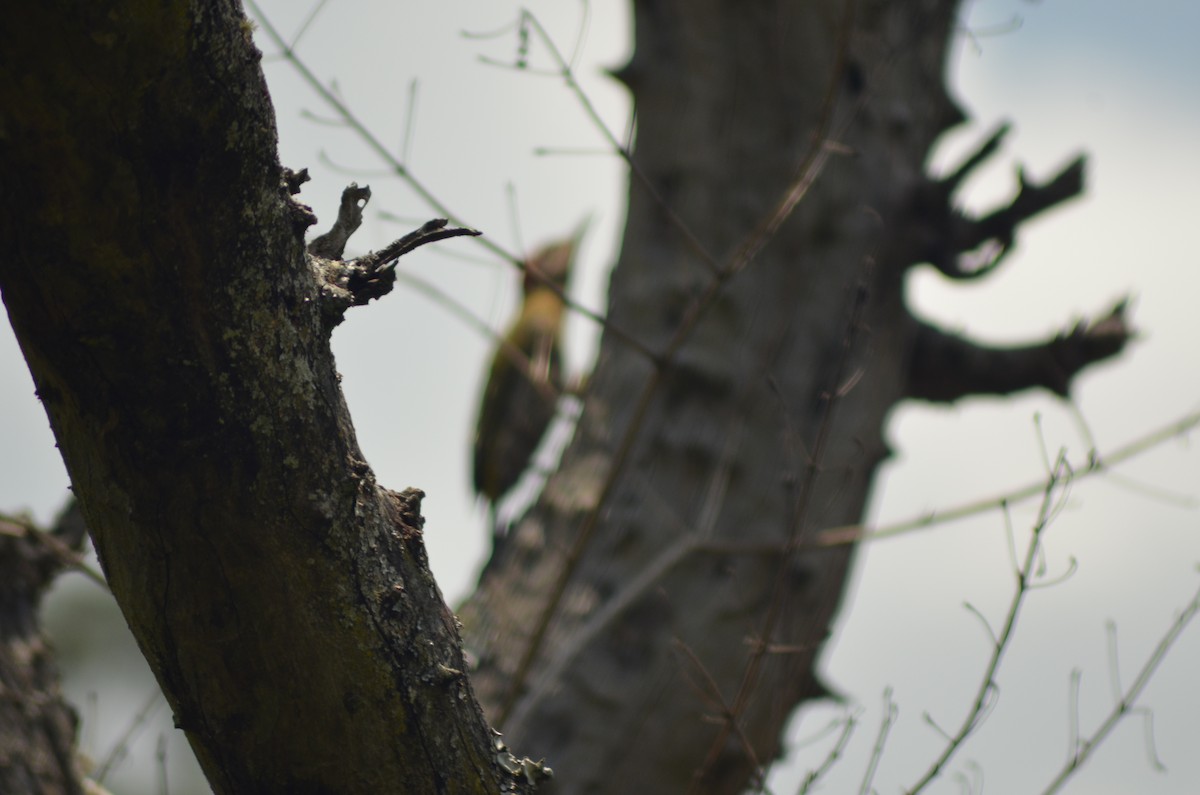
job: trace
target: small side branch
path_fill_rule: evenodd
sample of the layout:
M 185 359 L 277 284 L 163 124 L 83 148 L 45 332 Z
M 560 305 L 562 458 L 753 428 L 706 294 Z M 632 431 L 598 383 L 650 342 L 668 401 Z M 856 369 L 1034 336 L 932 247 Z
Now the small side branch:
M 947 198 L 955 191 L 970 174 L 996 152 L 1011 130 L 1011 126 L 1006 123 L 1000 126 L 987 140 L 952 173 L 936 183 L 941 189 L 943 196 Z
M 1044 183 L 1033 182 L 1018 168 L 1018 191 L 1010 203 L 978 218 L 970 217 L 954 205 L 954 196 L 965 180 L 998 151 L 1011 128 L 1006 124 L 996 129 L 953 171 L 941 179 L 926 178 L 916 186 L 910 204 L 911 214 L 897 223 L 897 235 L 892 247 L 895 267 L 904 267 L 928 262 L 949 278 L 960 280 L 980 278 L 994 270 L 1014 247 L 1018 227 L 1027 220 L 1082 193 L 1086 160 L 1082 155 L 1069 163 L 1057 174 Z
M 927 324 L 919 325 L 910 355 L 908 385 L 905 397 L 938 402 L 951 402 L 970 395 L 1004 395 L 1036 387 L 1045 388 L 1062 397 L 1067 397 L 1075 375 L 1089 365 L 1116 356 L 1135 335 L 1126 318 L 1128 299 L 1122 299 L 1103 317 L 1095 321 L 1081 320 L 1068 330 L 1043 343 L 1013 348 L 996 348 L 982 345 Z
M 329 231 L 317 237 L 310 242 L 308 249 L 312 255 L 330 259 L 337 259 L 341 257 L 350 236 L 362 225 L 363 211 L 372 194 L 369 186 L 359 187 L 356 183 L 352 183 L 343 190 L 337 218 Z
M 363 305 L 390 292 L 395 284 L 395 265 L 399 258 L 421 246 L 450 238 L 464 236 L 478 236 L 483 233 L 473 229 L 448 226 L 448 220 L 443 218 L 429 221 L 380 250 L 349 261 L 341 259 L 348 239 L 361 226 L 363 210 L 371 195 L 369 187 L 359 187 L 353 183 L 344 190 L 338 216 L 330 231 L 311 241 L 308 250 L 321 283 L 321 297 L 323 314 L 331 327 L 338 325 L 349 307 Z
M 377 252 L 373 252 L 351 262 L 354 267 L 365 272 L 378 273 L 393 270 L 399 258 L 424 245 L 446 239 L 462 236 L 481 236 L 481 232 L 470 228 L 448 227 L 448 219 L 435 219 L 427 222 L 418 229 L 409 233 Z
M 1048 182 L 1040 184 L 1029 181 L 1022 168 L 1018 170 L 1019 191 L 1010 204 L 978 219 L 971 219 L 954 210 L 950 217 L 949 239 L 951 244 L 949 255 L 931 262 L 940 272 L 953 279 L 973 279 L 983 276 L 995 269 L 1014 246 L 1017 227 L 1028 219 L 1081 194 L 1083 189 L 1083 176 L 1086 159 L 1080 155 Z M 994 243 L 992 254 L 984 264 L 972 268 L 965 267 L 961 255 L 979 249 L 987 243 Z

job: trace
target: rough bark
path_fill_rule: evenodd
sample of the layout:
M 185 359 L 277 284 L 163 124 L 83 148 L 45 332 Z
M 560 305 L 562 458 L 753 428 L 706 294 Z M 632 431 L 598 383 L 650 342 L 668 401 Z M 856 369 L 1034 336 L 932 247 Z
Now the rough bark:
M 797 705 L 827 693 L 815 675 L 815 661 L 840 603 L 853 549 L 802 550 L 820 528 L 859 522 L 876 468 L 887 454 L 881 430 L 888 413 L 905 397 L 949 400 L 983 388 L 1000 393 L 1041 386 L 1063 394 L 1079 368 L 1119 351 L 1129 334 L 1120 316 L 1050 342 L 1002 352 L 929 331 L 903 305 L 901 283 L 908 267 L 929 261 L 951 276 L 992 269 L 1025 219 L 1077 194 L 1082 188 L 1081 160 L 1044 184 L 1026 184 L 1012 204 L 982 219 L 967 218 L 952 205 L 954 187 L 1000 144 L 1000 132 L 947 179 L 929 178 L 923 169 L 932 143 L 963 116 L 943 88 L 944 65 L 958 2 L 800 2 L 636 1 L 636 55 L 619 74 L 636 97 L 638 132 L 633 158 L 651 188 L 632 178 L 623 250 L 611 280 L 608 321 L 623 334 L 605 333 L 575 438 L 537 504 L 498 546 L 477 591 L 461 612 L 480 697 L 513 743 L 555 764 L 554 792 L 706 792 L 739 793 L 780 750 L 780 730 Z M 983 268 L 969 268 L 963 255 L 988 242 L 1001 252 Z M 780 226 L 781 209 L 825 159 L 810 191 Z M 1004 362 L 1008 373 L 988 381 L 978 376 Z M 649 357 L 621 340 L 629 335 L 656 353 Z
M 33 3 L 8 20 L 0 34 L 0 174 L 5 210 L 0 216 L 0 289 L 114 595 L 215 792 L 471 792 L 525 786 L 525 777 L 505 770 L 465 677 L 455 623 L 429 573 L 421 540 L 420 491 L 397 494 L 377 486 L 356 442 L 329 348 L 330 330 L 347 306 L 365 301 L 353 278 L 386 270 L 386 256 L 365 270 L 307 256 L 302 239 L 312 214 L 289 196 L 300 182 L 278 165 L 274 120 L 249 25 L 237 3 Z

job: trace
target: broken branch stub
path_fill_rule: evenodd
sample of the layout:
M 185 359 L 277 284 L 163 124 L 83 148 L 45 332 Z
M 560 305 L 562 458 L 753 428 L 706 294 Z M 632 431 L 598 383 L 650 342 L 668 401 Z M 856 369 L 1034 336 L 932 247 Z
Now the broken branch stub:
M 395 265 L 399 258 L 421 246 L 454 237 L 482 235 L 478 230 L 461 227 L 449 227 L 447 219 L 433 219 L 381 249 L 352 260 L 341 259 L 349 238 L 361 226 L 363 211 L 371 196 L 370 188 L 352 183 L 343 192 L 337 219 L 329 231 L 313 240 L 308 247 L 312 265 L 316 269 L 321 288 L 322 313 L 331 328 L 341 323 L 348 308 L 363 305 L 390 292 L 395 282 Z

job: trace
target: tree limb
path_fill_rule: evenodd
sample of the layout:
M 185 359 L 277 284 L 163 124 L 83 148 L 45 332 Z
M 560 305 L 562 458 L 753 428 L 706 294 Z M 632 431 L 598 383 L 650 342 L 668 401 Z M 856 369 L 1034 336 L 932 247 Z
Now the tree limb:
M 1030 218 L 1079 195 L 1083 189 L 1083 175 L 1086 158 L 1080 156 L 1067 165 L 1055 177 L 1039 185 L 1028 180 L 1023 169 L 1018 169 L 1018 192 L 1010 204 L 978 219 L 971 219 L 957 211 L 950 214 L 947 238 L 952 246 L 947 256 L 937 258 L 931 262 L 943 274 L 954 279 L 974 279 L 985 275 L 995 269 L 1014 247 L 1016 231 L 1019 225 Z M 986 262 L 977 267 L 967 268 L 960 255 L 976 250 L 988 242 L 994 242 L 998 247 Z
M 329 231 L 313 239 L 308 246 L 308 250 L 312 255 L 329 259 L 340 259 L 350 236 L 361 226 L 364 208 L 371 198 L 370 186 L 359 187 L 356 183 L 352 183 L 344 189 L 339 206 L 337 218 Z
M 998 151 L 1010 128 L 1006 123 L 988 136 L 979 147 L 948 175 L 940 179 L 924 178 L 913 188 L 911 204 L 901 223 L 897 224 L 897 238 L 891 258 L 897 268 L 928 262 L 947 277 L 957 280 L 977 279 L 995 270 L 1014 247 L 1017 229 L 1027 220 L 1080 194 L 1084 186 L 1085 156 L 1077 157 L 1045 183 L 1029 181 L 1023 169 L 1017 169 L 1018 191 L 1009 204 L 978 218 L 971 218 L 953 204 L 953 197 L 966 178 Z
M 1068 330 L 1043 343 L 1007 348 L 985 346 L 927 324 L 919 324 L 910 354 L 906 397 L 936 402 L 951 402 L 970 395 L 1005 395 L 1040 386 L 1062 397 L 1068 396 L 1075 375 L 1090 364 L 1112 357 L 1119 353 L 1135 335 L 1126 318 L 1128 299 L 1122 299 L 1103 317 L 1094 321 L 1081 320 Z
M 321 296 L 323 316 L 331 328 L 344 320 L 345 312 L 352 306 L 360 306 L 389 293 L 395 284 L 395 265 L 399 258 L 423 245 L 459 236 L 478 236 L 483 233 L 473 229 L 447 226 L 448 219 L 433 219 L 378 251 L 348 261 L 341 258 L 349 237 L 361 226 L 363 210 L 371 197 L 370 188 L 352 183 L 343 192 L 337 219 L 329 231 L 310 242 L 308 250 L 322 286 Z
M 18 25 L 0 26 L 0 106 L 5 108 L 0 181 L 11 200 L 0 215 L 0 290 L 111 588 L 214 792 L 497 792 L 530 786 L 501 760 L 466 677 L 457 627 L 427 567 L 418 489 L 393 492 L 378 485 L 360 450 L 335 369 L 319 274 L 302 241 L 312 213 L 292 198 L 303 177 L 281 168 L 268 91 L 241 3 L 173 0 L 152 6 L 119 1 L 99 7 L 31 6 Z M 347 217 L 337 237 L 347 236 L 356 219 Z

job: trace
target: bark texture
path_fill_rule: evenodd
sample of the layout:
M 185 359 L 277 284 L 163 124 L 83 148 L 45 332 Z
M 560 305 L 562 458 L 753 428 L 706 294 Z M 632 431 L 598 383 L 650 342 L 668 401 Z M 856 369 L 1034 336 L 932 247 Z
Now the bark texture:
M 36 3 L 8 20 L 0 34 L 0 174 L 5 210 L 0 216 L 0 289 L 115 597 L 216 793 L 279 792 L 493 792 L 525 782 L 504 769 L 465 676 L 455 623 L 428 571 L 421 537 L 420 492 L 379 489 L 358 448 L 329 350 L 330 330 L 353 299 L 332 275 L 335 262 L 307 257 L 302 239 L 312 213 L 290 198 L 300 181 L 278 165 L 274 119 L 250 29 L 238 3 Z
M 804 549 L 820 528 L 859 522 L 874 472 L 887 453 L 881 432 L 888 413 L 905 397 L 948 400 L 979 391 L 1007 392 L 1043 385 L 1063 395 L 1081 366 L 1119 351 L 1128 335 L 1119 311 L 1102 331 L 1086 325 L 1054 342 L 999 352 L 933 330 L 914 319 L 902 301 L 902 279 L 907 268 L 926 261 L 959 279 L 994 268 L 1023 220 L 1080 192 L 1082 161 L 1043 184 L 1026 184 L 1012 204 L 982 219 L 967 218 L 952 205 L 953 189 L 1000 144 L 1001 131 L 949 178 L 929 178 L 923 167 L 934 139 L 964 117 L 943 89 L 944 64 L 958 4 L 955 0 L 772 2 L 638 0 L 635 56 L 619 74 L 635 95 L 638 129 L 634 159 L 650 186 L 632 178 L 624 245 L 611 281 L 608 320 L 624 334 L 605 333 L 575 438 L 537 504 L 498 546 L 476 593 L 461 612 L 481 698 L 514 745 L 555 765 L 554 792 L 740 792 L 780 750 L 780 731 L 797 705 L 826 694 L 814 665 L 841 600 L 852 548 Z M 962 255 L 986 243 L 995 248 L 991 260 L 973 269 Z M 810 191 L 780 225 L 786 206 L 825 161 Z M 655 352 L 650 357 L 621 341 L 626 335 Z M 991 380 L 979 376 L 1003 362 L 1007 370 Z M 1055 344 L 1070 348 L 1070 355 L 1051 356 Z

